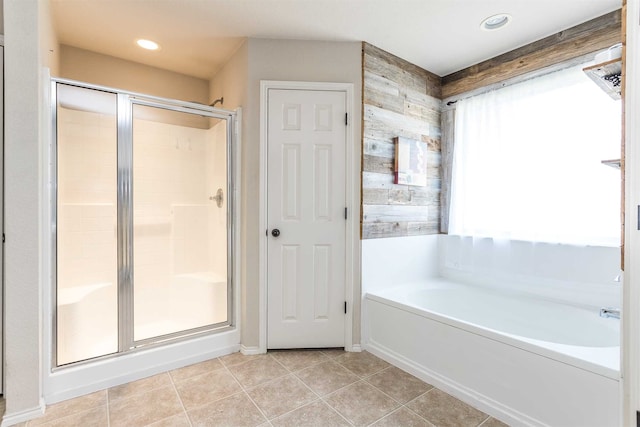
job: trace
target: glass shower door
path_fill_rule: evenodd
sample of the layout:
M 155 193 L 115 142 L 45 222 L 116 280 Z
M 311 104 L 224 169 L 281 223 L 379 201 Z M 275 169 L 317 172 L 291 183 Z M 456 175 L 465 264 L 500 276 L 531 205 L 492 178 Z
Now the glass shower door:
M 53 366 L 59 367 L 102 357 L 116 355 L 157 343 L 223 330 L 232 325 L 232 267 L 233 263 L 232 206 L 229 196 L 233 113 L 179 101 L 144 96 L 67 80 L 53 80 L 51 88 L 54 134 L 53 142 L 55 203 L 52 210 L 55 276 L 53 346 Z
M 56 218 L 57 222 L 56 239 L 56 366 L 63 365 L 118 352 L 118 323 L 117 200 L 117 139 L 116 94 L 108 92 L 58 83 L 55 90 L 56 160 Z
M 173 335 L 225 323 L 228 319 L 227 276 L 227 121 L 150 105 L 143 105 L 133 102 L 132 181 L 133 219 L 133 342 L 139 343 Z

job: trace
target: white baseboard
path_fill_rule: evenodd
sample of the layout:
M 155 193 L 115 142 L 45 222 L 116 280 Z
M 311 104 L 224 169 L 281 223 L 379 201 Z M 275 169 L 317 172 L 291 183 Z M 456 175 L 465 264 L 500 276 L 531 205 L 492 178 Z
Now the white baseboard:
M 353 352 L 362 352 L 363 350 L 361 345 L 359 344 L 354 344 L 349 348 L 345 348 L 346 351 Z
M 416 363 L 381 345 L 372 340 L 365 346 L 365 350 L 424 381 L 501 421 L 514 426 L 545 426 L 540 421 L 523 414 L 492 399 L 466 387 L 446 377 L 436 373 L 425 367 Z
M 40 400 L 39 406 L 29 409 L 25 410 L 15 413 L 5 413 L 0 424 L 0 427 L 5 427 L 10 426 L 31 420 L 39 417 L 44 415 L 45 409 L 45 404 L 43 399 Z
M 263 354 L 267 351 L 261 350 L 259 346 L 247 346 L 241 345 L 240 348 L 240 352 L 244 355 L 248 355 L 246 356 L 253 355 Z

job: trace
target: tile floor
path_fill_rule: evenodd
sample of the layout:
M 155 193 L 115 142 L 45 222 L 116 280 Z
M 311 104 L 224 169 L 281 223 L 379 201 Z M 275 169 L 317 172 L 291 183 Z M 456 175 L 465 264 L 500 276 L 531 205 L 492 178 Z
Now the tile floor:
M 21 426 L 111 426 L 175 426 L 275 426 L 377 426 L 467 426 L 500 427 L 505 424 L 402 371 L 369 353 L 347 353 L 341 350 L 308 350 L 304 351 L 272 351 L 265 355 L 245 356 L 237 353 L 186 367 L 49 406 L 44 416 Z

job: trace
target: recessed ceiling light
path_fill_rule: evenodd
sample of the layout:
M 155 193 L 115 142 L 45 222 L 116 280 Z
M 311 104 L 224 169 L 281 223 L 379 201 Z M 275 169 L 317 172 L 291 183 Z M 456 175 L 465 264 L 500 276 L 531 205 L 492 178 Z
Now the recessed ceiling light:
M 505 26 L 510 22 L 512 18 L 511 15 L 504 13 L 493 15 L 483 20 L 480 25 L 482 29 L 487 31 L 496 30 Z
M 157 50 L 159 49 L 159 45 L 157 43 L 150 40 L 142 39 L 138 39 L 136 42 L 139 47 L 149 50 Z

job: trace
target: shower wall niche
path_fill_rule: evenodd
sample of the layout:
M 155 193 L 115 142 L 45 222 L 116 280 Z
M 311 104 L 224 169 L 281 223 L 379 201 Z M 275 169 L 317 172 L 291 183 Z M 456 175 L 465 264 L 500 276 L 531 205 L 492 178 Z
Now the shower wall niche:
M 229 174 L 232 113 L 183 103 L 89 87 L 73 82 L 54 82 L 56 142 L 56 266 L 57 270 L 56 305 L 56 366 L 129 351 L 136 348 L 195 334 L 207 333 L 231 326 L 231 263 L 228 254 L 232 247 Z

